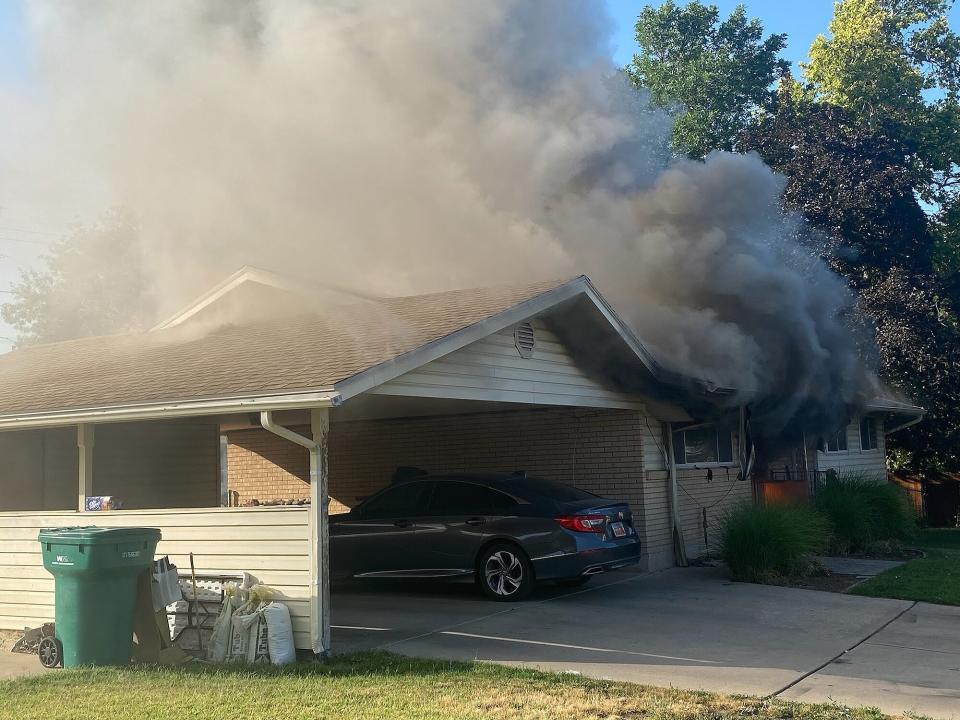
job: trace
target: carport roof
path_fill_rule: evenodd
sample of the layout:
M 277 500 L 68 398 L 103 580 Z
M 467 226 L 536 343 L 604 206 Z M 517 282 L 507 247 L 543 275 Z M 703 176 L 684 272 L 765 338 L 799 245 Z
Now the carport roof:
M 585 276 L 572 279 L 434 293 L 333 306 L 295 316 L 204 329 L 190 323 L 152 332 L 88 338 L 24 348 L 0 356 L 0 428 L 51 424 L 53 414 L 65 424 L 81 415 L 90 420 L 116 412 L 122 418 L 123 408 L 155 408 L 157 416 L 173 413 L 183 403 L 232 399 L 234 411 L 262 409 L 254 400 L 284 398 L 310 393 L 313 404 L 334 404 L 471 341 L 570 299 L 595 292 Z M 620 325 L 612 313 L 607 320 Z

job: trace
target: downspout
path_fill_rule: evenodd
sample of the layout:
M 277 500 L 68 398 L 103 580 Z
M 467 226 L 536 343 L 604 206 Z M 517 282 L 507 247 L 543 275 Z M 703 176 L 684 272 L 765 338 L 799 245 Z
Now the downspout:
M 924 415 L 920 415 L 906 422 L 889 429 L 884 428 L 883 432 L 884 436 L 894 433 L 912 426 L 920 422 L 924 419 Z
M 274 422 L 272 411 L 261 411 L 260 418 L 262 427 L 267 431 L 307 449 L 310 457 L 310 486 L 311 496 L 310 525 L 311 619 L 311 637 L 313 653 L 325 659 L 331 650 L 329 579 L 329 547 L 327 454 L 327 408 L 311 410 L 312 438 L 306 437 Z
M 672 425 L 666 422 L 664 429 L 667 450 L 665 458 L 669 475 L 672 536 L 676 564 L 681 567 L 687 567 L 688 563 L 680 518 L 678 495 L 678 485 L 674 453 Z

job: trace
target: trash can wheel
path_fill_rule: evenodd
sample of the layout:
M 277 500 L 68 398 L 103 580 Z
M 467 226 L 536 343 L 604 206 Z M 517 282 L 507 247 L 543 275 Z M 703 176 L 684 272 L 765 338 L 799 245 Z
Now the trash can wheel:
M 38 648 L 38 653 L 41 664 L 46 668 L 51 669 L 62 666 L 63 662 L 63 653 L 62 644 L 55 637 L 47 636 L 41 639 Z

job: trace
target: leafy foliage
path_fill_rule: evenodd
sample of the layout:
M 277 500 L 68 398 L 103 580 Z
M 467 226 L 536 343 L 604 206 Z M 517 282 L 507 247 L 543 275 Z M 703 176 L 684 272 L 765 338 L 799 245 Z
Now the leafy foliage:
M 107 214 L 96 226 L 78 228 L 71 236 L 53 245 L 46 255 L 44 269 L 26 271 L 12 287 L 13 299 L 0 308 L 3 319 L 17 330 L 18 345 L 52 342 L 92 335 L 105 334 L 140 328 L 152 317 L 152 307 L 143 290 L 146 284 L 135 225 L 121 212 Z M 103 258 L 111 258 L 112 262 L 106 265 Z
M 900 138 L 865 128 L 850 113 L 837 106 L 794 99 L 789 83 L 783 83 L 775 106 L 738 138 L 737 149 L 757 152 L 768 165 L 787 177 L 783 200 L 790 209 L 797 211 L 822 232 L 824 246 L 818 249 L 837 270 L 852 279 L 859 286 L 896 266 L 914 273 L 930 273 L 934 241 L 928 227 L 928 220 L 913 191 L 915 177 L 909 161 L 910 149 Z
M 818 97 L 831 104 L 846 108 L 872 129 L 897 133 L 915 144 L 915 165 L 922 179 L 917 189 L 924 199 L 948 208 L 954 201 L 960 184 L 960 137 L 956 131 L 960 116 L 960 38 L 949 28 L 948 15 L 952 0 L 842 0 L 836 6 L 829 37 L 819 36 L 810 48 L 810 62 L 804 66 L 805 77 L 812 85 Z
M 902 491 L 895 485 L 849 475 L 827 480 L 817 491 L 814 502 L 815 509 L 830 523 L 830 552 L 841 555 L 866 551 L 873 542 L 895 540 L 908 540 L 914 535 L 916 528 L 915 519 Z
M 625 70 L 635 84 L 649 89 L 654 104 L 662 106 L 681 106 L 675 121 L 673 143 L 676 150 L 695 158 L 701 158 L 714 149 L 731 150 L 736 136 L 749 122 L 754 112 L 768 105 L 771 98 L 770 85 L 778 75 L 788 69 L 788 63 L 777 55 L 786 45 L 786 34 L 764 36 L 761 23 L 756 19 L 748 20 L 744 6 L 738 6 L 726 20 L 720 21 L 718 7 L 694 1 L 682 7 L 669 0 L 658 8 L 644 7 L 635 25 L 640 51 Z
M 928 410 L 925 421 L 890 436 L 896 447 L 909 453 L 907 467 L 920 472 L 953 471 L 960 466 L 960 415 L 956 412 L 960 398 L 960 330 L 932 279 L 912 277 L 900 270 L 890 273 L 881 280 L 861 290 L 860 306 L 866 316 L 877 318 L 876 340 L 879 351 L 881 376 L 891 380 L 901 392 L 918 402 Z
M 748 503 L 734 507 L 722 520 L 720 547 L 720 554 L 735 580 L 750 582 L 764 582 L 776 577 L 802 574 L 809 566 L 808 556 L 823 551 L 828 543 L 828 525 L 824 518 L 805 505 L 778 504 L 758 505 Z

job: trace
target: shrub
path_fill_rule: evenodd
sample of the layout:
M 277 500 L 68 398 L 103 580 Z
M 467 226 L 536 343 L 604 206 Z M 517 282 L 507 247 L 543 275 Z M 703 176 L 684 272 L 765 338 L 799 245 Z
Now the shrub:
M 903 492 L 894 485 L 849 475 L 827 479 L 817 490 L 814 502 L 815 508 L 825 516 L 829 523 L 831 533 L 830 552 L 837 554 L 861 553 L 881 542 L 909 540 L 913 536 L 916 526 L 914 515 Z
M 760 506 L 747 503 L 732 508 L 722 519 L 720 546 L 721 557 L 730 570 L 733 579 L 748 582 L 764 582 L 777 577 L 808 574 L 813 567 L 808 556 L 821 552 L 826 548 L 829 536 L 827 524 L 822 516 L 805 505 L 775 504 Z

